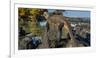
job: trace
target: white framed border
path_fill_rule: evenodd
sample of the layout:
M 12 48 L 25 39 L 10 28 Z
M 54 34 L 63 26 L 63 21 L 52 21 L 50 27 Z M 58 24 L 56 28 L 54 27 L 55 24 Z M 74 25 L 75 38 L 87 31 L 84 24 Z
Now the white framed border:
M 62 6 L 54 5 L 50 5 L 36 4 L 25 3 L 21 3 L 11 2 L 11 40 L 10 38 L 11 42 L 11 51 L 10 49 L 11 56 L 33 56 L 38 55 L 36 56 L 41 55 L 47 55 L 62 54 L 71 54 L 76 53 L 74 54 L 79 53 L 84 53 L 91 52 L 95 52 L 95 47 L 96 49 L 95 43 L 96 45 L 95 29 L 94 30 L 95 26 L 95 22 L 96 24 L 95 19 L 95 9 L 91 7 L 78 7 L 72 6 L 74 7 L 70 6 L 65 6 L 67 5 Z M 18 50 L 18 7 L 33 8 L 38 8 L 51 9 L 55 9 L 70 10 L 79 10 L 90 11 L 91 13 L 91 17 L 90 15 L 91 19 L 90 17 L 91 25 L 90 23 L 91 27 L 91 46 L 89 47 L 84 47 L 70 48 L 62 48 L 56 49 L 58 48 L 50 49 L 43 49 L 29 50 Z

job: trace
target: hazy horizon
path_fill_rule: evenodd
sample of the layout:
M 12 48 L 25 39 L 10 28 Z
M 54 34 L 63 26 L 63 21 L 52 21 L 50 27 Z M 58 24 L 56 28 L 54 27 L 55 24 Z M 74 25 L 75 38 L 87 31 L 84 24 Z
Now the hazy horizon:
M 69 17 L 88 17 L 89 19 L 90 15 L 90 11 L 86 11 L 78 10 L 65 10 L 63 13 L 64 16 Z M 53 12 L 57 9 L 48 9 L 48 12 Z

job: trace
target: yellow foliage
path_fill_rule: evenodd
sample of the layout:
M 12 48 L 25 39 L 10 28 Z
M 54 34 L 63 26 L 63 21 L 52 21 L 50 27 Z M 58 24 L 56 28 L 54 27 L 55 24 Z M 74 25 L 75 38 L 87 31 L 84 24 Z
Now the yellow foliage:
M 21 16 L 25 15 L 25 8 L 19 8 L 18 10 L 19 16 Z
M 39 9 L 33 8 L 35 9 L 32 8 L 30 12 L 30 14 L 34 15 L 34 16 L 39 14 Z
M 27 32 L 26 33 L 32 32 L 30 33 L 33 33 L 33 35 L 37 35 L 40 36 L 42 34 L 42 30 L 41 29 L 37 24 L 38 22 L 36 20 L 36 15 L 39 15 L 41 13 L 39 12 L 40 10 L 36 8 L 19 8 L 18 11 L 19 16 L 22 16 L 27 15 L 27 16 L 32 18 L 30 20 L 32 21 L 26 21 L 24 20 L 28 18 L 23 18 L 25 19 L 21 18 L 19 20 L 19 26 L 25 28 L 23 29 Z M 29 15 L 30 14 L 32 15 Z

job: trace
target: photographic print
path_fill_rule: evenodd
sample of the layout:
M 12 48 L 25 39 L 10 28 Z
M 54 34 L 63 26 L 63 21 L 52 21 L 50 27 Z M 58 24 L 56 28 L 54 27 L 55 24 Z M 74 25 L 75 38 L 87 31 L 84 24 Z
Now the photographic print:
M 90 47 L 91 45 L 91 34 L 90 30 L 91 32 L 91 27 L 90 22 L 91 24 L 91 20 L 90 16 L 91 12 L 87 10 L 71 10 L 63 9 L 65 10 L 61 9 L 41 8 L 36 8 L 18 7 L 18 12 L 17 10 L 18 14 L 18 50 L 22 50 L 35 49 L 46 49 L 59 48 L 57 49 L 61 48 L 65 48 L 82 47 Z

